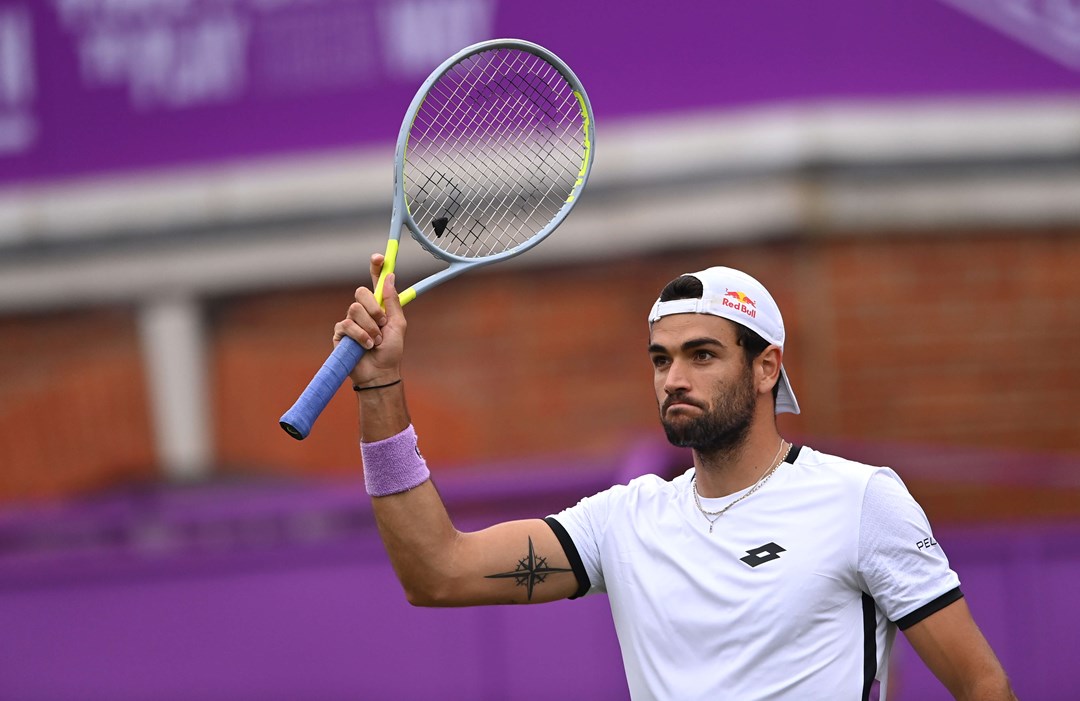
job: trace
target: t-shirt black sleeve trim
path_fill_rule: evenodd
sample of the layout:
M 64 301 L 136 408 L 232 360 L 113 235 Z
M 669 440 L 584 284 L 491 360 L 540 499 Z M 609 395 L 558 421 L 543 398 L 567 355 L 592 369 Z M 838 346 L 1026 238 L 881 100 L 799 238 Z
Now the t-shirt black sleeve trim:
M 958 586 L 896 621 L 897 627 L 901 630 L 905 630 L 962 598 L 963 594 Z
M 561 544 L 578 583 L 578 589 L 568 599 L 575 599 L 585 595 L 591 587 L 590 580 L 578 551 L 572 539 L 563 526 L 554 518 L 549 516 L 544 519 L 554 533 Z

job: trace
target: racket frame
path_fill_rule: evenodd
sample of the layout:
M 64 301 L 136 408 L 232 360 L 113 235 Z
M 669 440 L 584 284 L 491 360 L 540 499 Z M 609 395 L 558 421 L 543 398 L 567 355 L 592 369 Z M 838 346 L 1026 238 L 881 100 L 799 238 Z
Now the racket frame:
M 433 256 L 448 263 L 448 267 L 429 276 L 400 292 L 399 301 L 404 306 L 426 291 L 469 270 L 512 258 L 537 245 L 560 225 L 576 203 L 589 178 L 593 161 L 595 137 L 591 104 L 581 82 L 568 66 L 553 53 L 534 43 L 516 39 L 493 39 L 468 46 L 447 59 L 429 75 L 412 100 L 399 131 L 395 153 L 394 178 L 394 195 L 389 235 L 382 269 L 374 291 L 377 301 L 384 306 L 383 291 L 386 277 L 395 271 L 402 227 L 408 228 L 414 239 Z M 415 118 L 433 86 L 454 66 L 473 55 L 499 49 L 511 49 L 531 53 L 545 61 L 565 79 L 577 99 L 582 119 L 584 153 L 581 167 L 570 193 L 556 214 L 542 229 L 514 247 L 498 253 L 479 257 L 466 257 L 442 250 L 429 242 L 408 209 L 404 177 L 409 137 Z M 349 337 L 344 336 L 294 404 L 278 421 L 281 426 L 293 439 L 302 440 L 308 436 L 315 421 L 366 350 Z
M 591 104 L 581 82 L 565 62 L 546 48 L 524 40 L 504 38 L 480 42 L 464 48 L 446 60 L 429 75 L 412 100 L 399 131 L 395 153 L 394 180 L 394 197 L 390 233 L 383 268 L 375 290 L 376 299 L 383 304 L 382 289 L 386 276 L 394 272 L 399 245 L 400 231 L 403 224 L 419 244 L 432 255 L 448 263 L 449 267 L 435 273 L 399 293 L 399 300 L 403 306 L 430 289 L 459 275 L 464 271 L 498 262 L 517 256 L 538 244 L 559 226 L 576 203 L 589 178 L 593 161 L 594 129 Z M 414 122 L 431 89 L 447 72 L 470 56 L 497 49 L 513 49 L 530 53 L 544 60 L 565 79 L 577 99 L 583 120 L 583 161 L 573 188 L 563 205 L 545 227 L 515 247 L 489 256 L 477 257 L 461 256 L 438 248 L 430 243 L 408 209 L 404 174 L 410 133 Z

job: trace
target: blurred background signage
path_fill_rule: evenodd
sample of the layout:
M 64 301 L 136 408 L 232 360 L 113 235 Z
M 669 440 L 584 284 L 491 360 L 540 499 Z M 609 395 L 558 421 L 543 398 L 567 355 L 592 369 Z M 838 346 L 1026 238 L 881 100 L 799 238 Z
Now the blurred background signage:
M 595 18 L 571 0 L 535 3 L 465 0 L 0 0 L 0 183 L 31 181 L 392 142 L 407 102 L 424 76 L 459 47 L 495 36 L 520 36 L 542 43 L 579 68 L 603 118 L 794 100 L 932 97 L 936 95 L 1027 94 L 1075 87 L 1080 63 L 1080 5 L 1074 0 L 925 0 L 911 3 L 799 2 L 688 3 L 677 12 L 655 4 Z M 1003 34 L 986 33 L 965 12 L 997 27 Z M 621 60 L 629 46 L 640 61 L 630 66 Z M 1029 47 L 1056 58 L 1057 64 L 1042 60 Z M 587 41 L 578 26 L 582 21 L 591 28 Z

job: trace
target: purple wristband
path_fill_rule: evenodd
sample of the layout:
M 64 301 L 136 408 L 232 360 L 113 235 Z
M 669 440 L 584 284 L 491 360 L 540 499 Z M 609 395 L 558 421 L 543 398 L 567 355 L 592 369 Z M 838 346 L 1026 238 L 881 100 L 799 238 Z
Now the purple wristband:
M 373 442 L 361 442 L 361 449 L 366 489 L 369 495 L 377 497 L 395 494 L 412 489 L 429 479 L 430 473 L 417 445 L 417 436 L 411 423 L 405 430 L 391 437 Z

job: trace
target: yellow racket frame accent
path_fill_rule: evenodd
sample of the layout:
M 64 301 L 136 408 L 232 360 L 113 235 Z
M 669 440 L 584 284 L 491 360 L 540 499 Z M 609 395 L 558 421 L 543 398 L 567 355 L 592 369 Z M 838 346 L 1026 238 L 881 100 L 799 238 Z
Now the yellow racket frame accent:
M 589 138 L 590 128 L 590 111 L 587 105 L 586 100 L 582 92 L 575 90 L 574 95 L 578 101 L 583 120 L 583 125 L 584 137 L 583 142 L 584 150 L 582 164 L 573 190 L 565 201 L 571 202 L 575 199 L 575 194 L 583 184 L 589 169 L 589 165 L 591 161 L 591 143 Z
M 384 263 L 374 293 L 377 303 L 385 309 L 383 289 L 385 282 L 387 276 L 394 272 L 396 266 L 396 262 L 399 246 L 399 241 L 395 239 L 390 239 L 387 243 L 387 247 L 384 256 Z M 416 291 L 414 287 L 410 287 L 405 290 L 399 292 L 399 303 L 404 306 L 415 299 L 417 295 Z

